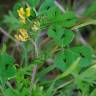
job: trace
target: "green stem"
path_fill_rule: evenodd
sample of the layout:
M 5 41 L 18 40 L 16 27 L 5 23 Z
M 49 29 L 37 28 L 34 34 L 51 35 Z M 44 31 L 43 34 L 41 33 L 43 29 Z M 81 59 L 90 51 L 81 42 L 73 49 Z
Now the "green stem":
M 0 88 L 3 95 L 4 96 L 6 96 L 4 91 L 4 87 L 3 89 L 1 85 Z
M 55 78 L 55 80 L 53 80 L 53 82 L 51 86 L 49 87 L 48 92 L 49 93 L 50 93 L 54 90 L 51 89 L 54 89 L 54 86 L 57 80 L 67 77 L 69 75 L 76 69 L 77 65 L 80 61 L 80 57 L 78 58 L 77 59 L 73 64 L 72 63 L 68 70 L 65 71 L 60 75 Z
M 92 19 L 89 19 L 76 26 L 72 27 L 72 30 L 77 29 L 84 27 L 88 25 L 96 25 L 96 20 Z
M 73 81 L 73 79 L 59 86 L 55 89 L 53 94 L 54 94 L 60 89 L 72 83 Z
M 31 90 L 32 92 L 32 86 L 33 86 L 35 82 L 35 78 L 38 66 L 36 63 L 33 68 L 31 80 L 30 92 L 31 96 L 32 94 Z M 39 55 L 37 46 L 36 41 L 35 42 L 32 38 L 31 41 L 34 46 L 36 59 L 37 58 L 38 58 Z

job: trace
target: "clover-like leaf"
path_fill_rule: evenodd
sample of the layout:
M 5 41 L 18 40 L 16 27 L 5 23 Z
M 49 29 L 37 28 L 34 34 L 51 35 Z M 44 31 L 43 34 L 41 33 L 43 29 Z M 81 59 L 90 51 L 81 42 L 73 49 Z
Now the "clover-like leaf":
M 92 58 L 92 49 L 86 46 L 79 46 L 75 47 L 71 49 L 73 53 L 74 52 L 77 53 L 81 58 L 80 65 L 81 67 L 85 67 L 91 64 Z
M 2 80 L 6 80 L 5 81 L 10 79 L 14 77 L 16 72 L 15 66 L 13 65 L 14 63 L 14 58 L 11 56 L 7 54 L 1 54 L 0 57 L 0 78 L 2 78 Z
M 39 11 L 44 12 L 45 12 L 49 9 L 54 5 L 54 0 L 45 0 L 42 4 L 39 9 Z
M 72 41 L 74 37 L 74 35 L 72 31 L 67 29 L 65 29 L 59 26 L 53 26 L 49 28 L 48 32 L 48 36 L 51 37 L 58 46 L 64 47 L 70 44 Z
M 32 7 L 36 7 L 40 2 L 40 0 L 27 0 L 27 1 Z
M 79 57 L 81 57 L 80 61 L 78 65 L 77 71 L 79 71 L 83 68 L 84 68 L 88 67 L 91 63 L 92 59 L 92 51 L 89 47 L 83 46 L 77 46 L 79 47 L 68 48 L 70 49 L 65 49 L 64 51 L 57 53 L 56 57 L 55 58 L 54 63 L 56 66 L 58 68 L 63 71 L 67 69 L 68 67 L 69 69 L 70 63 L 71 65 L 74 61 L 75 63 L 75 60 Z
M 72 12 L 65 12 L 63 15 L 63 26 L 66 27 L 71 27 L 75 25 L 75 24 L 78 20 L 74 13 Z
M 80 56 L 74 53 L 71 53 L 71 51 L 67 50 L 66 51 L 60 52 L 57 54 L 54 61 L 56 61 L 53 63 L 57 66 L 56 67 L 62 71 L 64 71 L 69 68 L 69 66 Z M 76 56 L 76 58 L 73 57 Z
M 59 7 L 53 6 L 47 11 L 47 16 L 50 21 L 52 22 L 53 20 L 53 23 L 58 23 L 64 19 L 62 13 L 58 8 Z

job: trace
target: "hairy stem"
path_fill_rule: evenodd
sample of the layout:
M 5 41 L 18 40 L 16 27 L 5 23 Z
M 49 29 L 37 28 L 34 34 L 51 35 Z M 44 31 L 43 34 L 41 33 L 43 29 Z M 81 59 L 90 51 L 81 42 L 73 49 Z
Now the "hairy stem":
M 8 32 L 4 30 L 4 29 L 0 27 L 0 32 L 1 32 L 7 37 L 14 41 L 15 43 L 20 44 L 20 41 L 19 43 L 16 39 L 15 40 L 13 36 L 12 38 L 12 36 L 8 34 Z
M 39 65 L 35 64 L 32 72 L 31 82 L 30 91 L 32 91 L 32 86 L 33 86 L 35 82 L 35 78 L 38 66 Z M 35 53 L 35 57 L 38 58 L 38 54 L 39 56 L 38 51 L 38 50 L 36 42 L 32 39 L 31 40 L 32 44 L 34 45 Z M 33 92 L 29 93 L 32 94 L 32 93 Z

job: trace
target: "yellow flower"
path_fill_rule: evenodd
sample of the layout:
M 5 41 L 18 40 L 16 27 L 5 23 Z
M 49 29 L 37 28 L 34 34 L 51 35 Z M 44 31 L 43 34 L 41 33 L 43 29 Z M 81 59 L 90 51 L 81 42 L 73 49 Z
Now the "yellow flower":
M 24 29 L 19 29 L 20 33 L 21 34 L 15 35 L 15 38 L 19 41 L 23 41 L 23 42 L 28 40 L 29 38 L 29 36 L 26 30 Z
M 29 17 L 30 17 L 30 7 L 27 7 L 26 10 L 26 16 Z
M 28 30 L 23 29 L 19 29 L 20 32 L 24 38 L 29 38 L 27 31 Z
M 20 39 L 18 35 L 16 34 L 15 36 L 16 40 L 20 41 Z
M 20 41 L 24 41 L 22 42 L 27 41 L 27 40 L 28 39 L 19 34 L 18 36 L 20 39 Z
M 23 8 L 19 8 L 21 9 L 17 10 L 18 14 L 21 19 L 22 19 L 26 18 L 24 16 L 25 13 Z
M 26 20 L 24 15 L 25 13 L 23 8 L 19 8 L 21 9 L 17 10 L 18 14 L 20 18 L 20 22 L 23 23 L 25 23 Z
M 21 8 L 18 10 L 17 11 L 20 18 L 20 22 L 23 23 L 27 22 L 26 21 L 26 17 L 29 17 L 31 13 L 30 12 L 30 7 L 28 7 L 27 7 L 25 12 L 24 9 L 25 8 Z

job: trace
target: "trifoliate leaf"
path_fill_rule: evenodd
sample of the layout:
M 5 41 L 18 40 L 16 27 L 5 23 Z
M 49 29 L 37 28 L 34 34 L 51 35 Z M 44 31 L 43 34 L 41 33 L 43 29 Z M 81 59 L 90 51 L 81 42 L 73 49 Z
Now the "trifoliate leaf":
M 74 37 L 74 35 L 72 31 L 67 29 L 65 29 L 59 26 L 54 26 L 56 27 L 53 26 L 49 28 L 48 32 L 48 36 L 51 37 L 58 46 L 62 46 L 63 47 L 69 45 L 72 41 Z

